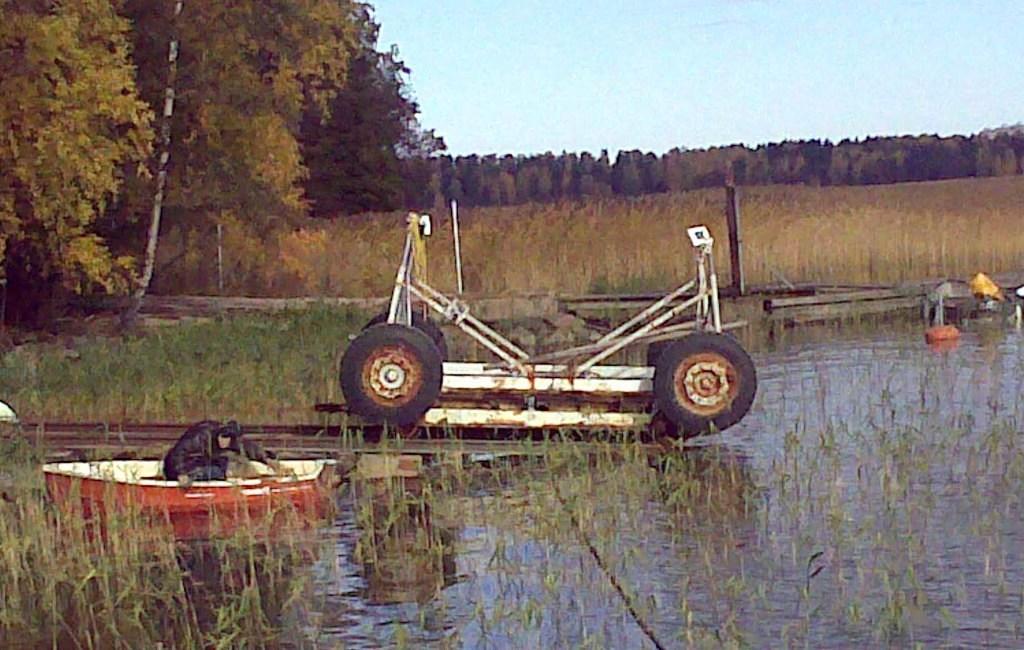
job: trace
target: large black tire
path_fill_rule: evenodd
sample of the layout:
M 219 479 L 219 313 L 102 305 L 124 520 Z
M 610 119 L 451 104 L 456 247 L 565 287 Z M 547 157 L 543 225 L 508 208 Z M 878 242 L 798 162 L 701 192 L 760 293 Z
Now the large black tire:
M 445 338 L 441 329 L 433 320 L 417 311 L 413 311 L 412 322 L 413 327 L 419 329 L 429 336 L 436 346 L 441 355 L 442 361 L 448 360 L 448 352 Z M 383 312 L 373 317 L 364 327 L 364 330 L 379 324 L 386 323 L 388 318 L 388 312 Z
M 674 343 L 688 335 L 680 335 L 679 338 L 664 340 L 654 341 L 648 344 L 646 352 L 646 365 L 650 367 L 657 367 L 657 361 L 665 350 Z M 727 332 L 723 332 L 722 336 L 726 336 L 735 340 L 734 334 Z
M 367 328 L 351 342 L 343 356 L 340 371 L 341 388 L 350 411 L 374 423 L 384 423 L 397 427 L 405 427 L 416 424 L 422 416 L 436 401 L 441 391 L 443 362 L 436 345 L 424 332 L 417 328 L 385 323 Z
M 671 340 L 657 341 L 649 343 L 646 352 L 646 365 L 652 367 L 657 365 L 657 361 L 661 355 L 676 339 Z
M 735 339 L 726 335 L 709 333 L 696 333 L 672 342 L 659 356 L 655 364 L 654 387 L 656 405 L 659 412 L 678 427 L 678 434 L 684 438 L 724 430 L 740 421 L 750 409 L 757 391 L 756 370 L 750 357 Z

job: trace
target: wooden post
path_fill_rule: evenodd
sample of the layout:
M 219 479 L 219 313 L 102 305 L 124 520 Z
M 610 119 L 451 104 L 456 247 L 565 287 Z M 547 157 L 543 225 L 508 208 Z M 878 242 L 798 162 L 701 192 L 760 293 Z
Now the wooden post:
M 740 217 L 739 200 L 737 189 L 733 183 L 726 183 L 726 214 L 728 230 L 732 287 L 738 296 L 743 296 L 745 292 L 745 284 L 742 263 L 742 241 L 740 233 Z
M 224 290 L 223 265 L 222 227 L 222 225 L 219 220 L 216 225 L 217 245 L 217 266 L 218 288 L 218 294 L 223 296 Z

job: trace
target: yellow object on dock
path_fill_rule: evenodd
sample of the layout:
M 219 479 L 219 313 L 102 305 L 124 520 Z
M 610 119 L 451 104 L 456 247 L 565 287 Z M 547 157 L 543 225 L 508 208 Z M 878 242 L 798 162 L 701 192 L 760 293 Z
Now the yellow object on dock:
M 971 280 L 969 284 L 970 289 L 973 295 L 979 298 L 993 298 L 1000 301 L 1006 300 L 1001 288 L 987 275 L 979 272 Z

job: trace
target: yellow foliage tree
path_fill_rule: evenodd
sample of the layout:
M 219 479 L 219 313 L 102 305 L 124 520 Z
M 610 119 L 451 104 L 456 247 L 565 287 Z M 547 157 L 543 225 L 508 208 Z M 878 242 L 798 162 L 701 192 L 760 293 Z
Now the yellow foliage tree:
M 117 0 L 63 0 L 59 2 L 0 0 L 0 246 L 8 289 L 7 314 L 10 320 L 38 321 L 42 310 L 53 302 L 55 294 L 99 286 L 111 291 L 120 281 L 127 283 L 131 260 L 115 257 L 95 230 L 95 222 L 118 193 L 126 170 L 147 156 L 151 147 L 150 108 L 137 94 L 128 38 L 130 23 L 118 14 Z
M 155 107 L 162 107 L 168 44 L 173 30 L 180 41 L 169 180 L 164 208 L 170 223 L 201 225 L 226 212 L 264 226 L 277 219 L 305 214 L 301 183 L 306 173 L 296 137 L 303 103 L 311 100 L 326 105 L 328 90 L 344 82 L 351 45 L 356 35 L 353 4 L 347 0 L 244 0 L 232 2 L 186 1 L 180 17 L 172 20 L 173 3 L 148 0 L 126 0 L 124 13 L 134 21 L 135 52 L 141 95 Z M 131 213 L 142 214 L 151 197 L 141 187 Z

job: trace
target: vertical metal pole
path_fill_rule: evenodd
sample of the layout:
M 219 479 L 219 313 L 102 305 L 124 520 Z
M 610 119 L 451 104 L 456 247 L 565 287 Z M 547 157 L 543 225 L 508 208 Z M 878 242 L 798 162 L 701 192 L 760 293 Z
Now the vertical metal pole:
M 217 239 L 217 261 L 218 283 L 218 292 L 222 295 L 224 291 L 223 266 L 222 228 L 222 224 L 218 221 L 216 225 Z
M 454 248 L 455 259 L 457 279 L 457 290 L 459 295 L 463 294 L 464 289 L 462 269 L 461 256 L 460 235 L 458 219 L 458 206 L 457 201 L 453 199 L 451 202 L 451 208 L 453 224 Z
M 721 333 L 721 316 L 718 289 L 717 275 L 714 264 L 714 259 L 709 246 L 707 258 L 708 260 L 710 273 L 709 284 L 711 307 L 712 325 L 716 333 Z
M 709 305 L 708 296 L 708 288 L 706 266 L 705 262 L 706 258 L 706 250 L 702 248 L 697 251 L 698 291 L 699 300 L 696 305 L 696 320 L 700 329 L 703 329 L 706 325 Z
M 742 264 L 742 240 L 740 232 L 740 212 L 737 188 L 729 182 L 725 187 L 726 193 L 726 214 L 729 240 L 730 256 L 730 264 L 732 283 L 733 288 L 739 296 L 743 296 L 745 292 L 745 283 Z
M 412 248 L 411 234 L 407 233 L 400 265 L 397 272 L 393 292 L 389 306 L 387 323 L 411 324 L 411 316 L 406 319 L 407 312 L 403 315 L 408 298 L 408 271 L 411 264 Z

